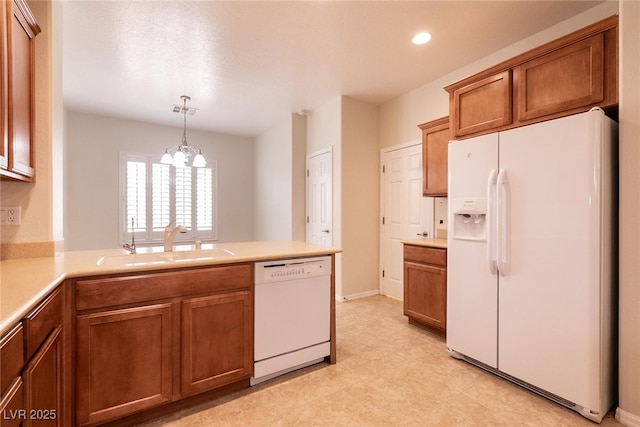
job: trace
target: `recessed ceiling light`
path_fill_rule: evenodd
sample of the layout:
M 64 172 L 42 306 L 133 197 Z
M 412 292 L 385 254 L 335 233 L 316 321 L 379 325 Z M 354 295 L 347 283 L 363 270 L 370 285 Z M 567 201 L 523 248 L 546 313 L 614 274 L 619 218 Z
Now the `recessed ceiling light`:
M 417 45 L 421 45 L 426 43 L 430 41 L 431 39 L 431 34 L 430 34 L 426 32 L 422 32 L 417 34 L 413 37 L 412 42 Z

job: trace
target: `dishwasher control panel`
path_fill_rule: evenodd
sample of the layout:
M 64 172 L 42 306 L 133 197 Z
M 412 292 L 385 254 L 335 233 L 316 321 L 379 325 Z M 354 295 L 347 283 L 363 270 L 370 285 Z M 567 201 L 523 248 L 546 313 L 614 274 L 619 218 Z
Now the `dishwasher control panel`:
M 285 280 L 296 280 L 308 277 L 322 276 L 331 274 L 331 256 L 321 256 L 319 257 L 290 259 L 282 260 L 277 260 L 255 263 L 255 283 L 257 284 L 284 281 Z

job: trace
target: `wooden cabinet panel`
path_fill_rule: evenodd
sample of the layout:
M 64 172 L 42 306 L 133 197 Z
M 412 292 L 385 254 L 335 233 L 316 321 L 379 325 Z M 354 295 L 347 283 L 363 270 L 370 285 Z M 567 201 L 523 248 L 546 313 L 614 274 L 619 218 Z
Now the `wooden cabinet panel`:
M 527 62 L 515 68 L 518 84 L 518 117 L 520 121 L 524 121 L 600 102 L 604 97 L 604 35 L 601 33 L 582 41 L 568 46 Z
M 17 427 L 22 426 L 26 416 L 23 400 L 23 380 L 18 376 L 10 385 L 7 390 L 3 392 L 2 399 L 0 399 L 0 425 L 3 427 Z
M 217 291 L 238 289 L 245 288 L 252 283 L 253 274 L 252 265 L 248 263 L 238 264 L 169 272 L 144 274 L 140 275 L 81 280 L 77 281 L 76 304 L 78 310 L 83 310 L 145 302 L 155 299 L 173 298 L 177 296 L 210 293 Z
M 26 359 L 30 359 L 45 340 L 54 329 L 62 324 L 62 293 L 59 287 L 48 296 L 48 297 L 26 316 L 23 322 L 26 336 Z
M 182 301 L 182 375 L 182 393 L 186 395 L 222 386 L 251 376 L 253 360 L 253 313 L 251 292 L 242 291 L 189 299 Z
M 172 392 L 172 319 L 174 308 L 168 303 L 77 316 L 77 423 L 81 425 L 100 422 L 130 414 L 170 401 Z
M 448 191 L 447 189 L 448 181 L 448 143 L 450 139 L 449 122 L 449 116 L 419 125 L 422 132 L 423 177 L 423 196 L 446 196 Z
M 0 340 L 0 392 L 2 395 L 12 382 L 19 376 L 25 361 L 24 356 L 24 338 L 23 325 L 19 323 Z
M 410 323 L 423 327 L 435 333 L 442 335 L 446 334 L 446 306 L 447 296 L 446 263 L 446 249 L 409 245 L 404 245 L 404 313 L 409 319 Z
M 618 17 L 614 15 L 608 18 L 538 47 L 445 87 L 449 94 L 452 138 L 464 138 L 530 124 L 586 111 L 597 106 L 603 108 L 607 114 L 615 118 L 617 114 L 618 92 Z
M 26 367 L 23 373 L 25 392 L 25 408 L 27 416 L 25 422 L 25 427 L 36 426 L 63 426 L 60 411 L 62 404 L 62 326 L 58 326 L 51 334 Z
M 7 20 L 8 13 L 6 0 L 0 3 L 0 135 L 1 140 L 0 147 L 0 169 L 6 169 L 8 166 L 8 122 L 9 118 L 8 113 L 9 108 L 8 81 L 9 77 L 8 68 L 8 43 Z
M 446 268 L 410 262 L 405 262 L 404 267 L 406 290 L 404 302 L 404 311 L 406 315 L 420 321 L 444 330 L 446 326 Z
M 34 77 L 35 73 L 35 60 L 33 39 L 41 31 L 25 0 L 13 0 L 6 5 L 6 12 L 9 16 L 7 27 L 7 92 L 8 96 L 7 123 L 6 129 L 8 142 L 6 155 L 7 159 L 7 165 L 5 169 L 0 169 L 0 174 L 13 178 L 28 181 L 33 181 L 35 174 L 35 158 L 34 129 L 35 117 L 34 113 L 35 101 Z
M 455 90 L 451 96 L 450 113 L 452 121 L 454 136 L 460 136 L 495 129 L 510 124 L 512 120 L 512 77 L 511 70 L 506 70 Z

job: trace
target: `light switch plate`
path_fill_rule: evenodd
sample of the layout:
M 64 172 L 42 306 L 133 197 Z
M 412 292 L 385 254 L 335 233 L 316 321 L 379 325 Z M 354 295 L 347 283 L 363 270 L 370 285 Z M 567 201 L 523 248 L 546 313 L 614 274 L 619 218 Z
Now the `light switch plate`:
M 0 207 L 0 225 L 20 225 L 21 221 L 21 206 L 6 206 L 4 207 Z

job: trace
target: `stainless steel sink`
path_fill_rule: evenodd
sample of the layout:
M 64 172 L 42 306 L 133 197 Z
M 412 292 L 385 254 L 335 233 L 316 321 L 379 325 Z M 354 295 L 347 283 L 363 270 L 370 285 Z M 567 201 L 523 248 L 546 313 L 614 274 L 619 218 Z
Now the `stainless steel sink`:
M 205 260 L 211 260 L 236 255 L 227 249 L 218 248 L 208 249 L 183 251 L 128 254 L 108 256 L 103 257 L 98 260 L 97 265 L 102 266 L 134 266 L 139 265 L 162 264 L 178 262 L 198 261 Z

